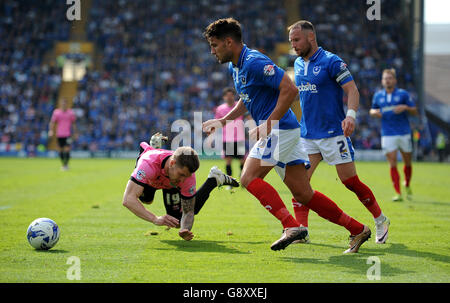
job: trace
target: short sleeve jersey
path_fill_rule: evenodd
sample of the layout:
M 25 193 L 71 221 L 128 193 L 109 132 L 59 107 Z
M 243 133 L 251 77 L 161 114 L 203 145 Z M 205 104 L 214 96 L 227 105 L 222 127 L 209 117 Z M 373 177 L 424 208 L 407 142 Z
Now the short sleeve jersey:
M 252 117 L 258 125 L 266 121 L 274 109 L 277 103 L 279 95 L 279 86 L 284 75 L 284 70 L 275 65 L 272 60 L 258 51 L 251 49 L 244 45 L 239 58 L 238 64 L 229 63 L 229 71 L 233 78 L 234 82 L 235 88 L 241 99 Z M 273 127 L 280 129 L 291 129 L 298 128 L 299 124 L 293 111 L 290 108 L 287 113 L 279 120 L 279 125 Z
M 142 141 L 141 146 L 144 150 L 138 160 L 135 168 L 131 176 L 131 180 L 138 184 L 143 185 L 141 186 L 148 185 L 157 189 L 164 189 L 179 188 L 181 195 L 185 198 L 189 198 L 196 194 L 196 183 L 195 172 L 190 177 L 185 179 L 183 183 L 180 184 L 176 187 L 172 185 L 168 176 L 164 170 L 165 163 L 174 152 L 169 150 L 159 149 L 155 149 L 146 143 Z
M 75 123 L 76 117 L 72 109 L 68 109 L 64 111 L 60 109 L 55 109 L 52 114 L 51 121 L 57 123 L 56 127 L 56 136 L 59 138 L 63 138 L 70 137 L 71 135 L 71 126 L 74 121 Z
M 223 129 L 223 142 L 236 142 L 245 141 L 245 132 L 244 127 L 243 116 L 241 116 L 236 119 L 227 123 Z M 218 106 L 215 111 L 215 119 L 219 119 L 227 115 L 235 106 L 229 106 L 225 103 Z
M 387 94 L 385 89 L 380 90 L 375 93 L 373 97 L 372 104 L 372 109 L 380 109 L 382 114 L 381 123 L 381 135 L 386 136 L 403 135 L 411 133 L 411 130 L 408 118 L 408 113 L 405 111 L 399 114 L 394 113 L 393 109 L 398 105 L 404 104 L 411 107 L 415 107 L 415 104 L 409 93 L 405 90 L 396 88 L 391 94 Z
M 294 64 L 295 81 L 299 91 L 300 103 L 302 111 L 301 124 L 301 137 L 309 139 L 320 139 L 334 137 L 343 134 L 341 122 L 345 119 L 343 103 L 343 90 L 341 86 L 353 80 L 352 76 L 345 62 L 338 56 L 319 47 L 317 51 L 306 62 L 302 57 L 298 57 Z

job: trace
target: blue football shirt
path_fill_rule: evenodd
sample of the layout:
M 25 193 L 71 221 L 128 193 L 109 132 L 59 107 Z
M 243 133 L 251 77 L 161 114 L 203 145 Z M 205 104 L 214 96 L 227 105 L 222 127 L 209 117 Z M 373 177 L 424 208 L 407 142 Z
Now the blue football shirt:
M 397 105 L 404 104 L 411 107 L 416 106 L 409 93 L 405 90 L 396 88 L 389 96 L 384 88 L 376 92 L 373 97 L 372 104 L 372 109 L 380 109 L 382 114 L 381 123 L 381 136 L 389 136 L 410 134 L 411 130 L 408 118 L 408 113 L 405 111 L 399 114 L 395 114 L 393 110 Z
M 299 91 L 300 103 L 302 111 L 302 115 L 300 123 L 301 129 L 301 137 L 309 139 L 320 139 L 334 137 L 343 134 L 341 122 L 345 119 L 345 115 L 343 105 L 343 90 L 341 86 L 354 79 L 343 60 L 338 56 L 319 47 L 307 62 L 302 57 L 298 57 L 294 63 L 295 81 Z
M 284 70 L 275 65 L 272 60 L 258 51 L 251 49 L 244 45 L 239 58 L 238 64 L 229 63 L 229 70 L 233 78 L 236 91 L 245 105 L 252 117 L 258 125 L 267 120 L 274 109 L 278 100 L 279 94 L 279 86 L 284 74 Z M 275 129 L 291 129 L 298 128 L 299 124 L 293 111 L 290 108 L 280 120 L 278 126 L 274 126 Z

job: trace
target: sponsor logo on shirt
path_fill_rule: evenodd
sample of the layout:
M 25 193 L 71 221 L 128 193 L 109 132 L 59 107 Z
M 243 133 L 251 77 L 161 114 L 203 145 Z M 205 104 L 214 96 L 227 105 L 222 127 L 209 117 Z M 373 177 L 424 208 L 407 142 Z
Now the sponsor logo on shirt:
M 275 73 L 274 65 L 265 65 L 264 68 L 264 75 L 267 76 L 273 76 Z
M 317 87 L 315 84 L 312 84 L 308 82 L 305 84 L 302 83 L 302 84 L 298 86 L 299 92 L 307 92 L 316 93 L 318 92 Z
M 136 179 L 140 181 L 144 179 L 146 176 L 145 172 L 142 170 L 138 170 L 137 174 L 136 175 Z
M 382 108 L 381 107 L 381 112 L 384 112 L 393 111 L 393 109 L 397 106 L 387 106 Z

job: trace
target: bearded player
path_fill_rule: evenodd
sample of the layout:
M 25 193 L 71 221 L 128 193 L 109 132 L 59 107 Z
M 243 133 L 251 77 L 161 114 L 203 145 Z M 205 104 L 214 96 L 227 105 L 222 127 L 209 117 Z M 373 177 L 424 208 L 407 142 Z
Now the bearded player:
M 343 184 L 354 193 L 374 218 L 376 230 L 376 243 L 385 243 L 388 237 L 389 219 L 383 214 L 377 201 L 370 188 L 359 179 L 354 161 L 354 152 L 350 138 L 355 128 L 356 114 L 359 104 L 359 93 L 351 74 L 346 65 L 338 56 L 319 47 L 317 43 L 315 28 L 311 22 L 305 20 L 301 20 L 288 27 L 290 44 L 298 56 L 294 64 L 295 81 L 298 88 L 302 113 L 300 125 L 301 131 L 301 140 L 308 156 L 311 166 L 308 172 L 309 179 L 319 164 L 323 160 L 329 164 L 335 166 L 338 176 Z M 293 198 L 292 200 L 297 221 L 304 226 L 308 226 L 308 220 L 309 206 L 301 205 Z M 347 114 L 344 113 L 343 97 L 344 91 L 348 98 L 348 107 Z

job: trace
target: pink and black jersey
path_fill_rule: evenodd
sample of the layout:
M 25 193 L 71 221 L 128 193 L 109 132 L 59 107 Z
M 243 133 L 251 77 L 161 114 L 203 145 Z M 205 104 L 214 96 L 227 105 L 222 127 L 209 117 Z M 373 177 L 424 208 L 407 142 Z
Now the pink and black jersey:
M 75 122 L 76 118 L 76 117 L 74 113 L 71 109 L 66 109 L 68 110 L 64 111 L 60 109 L 55 109 L 53 112 L 51 119 L 52 122 L 57 123 L 56 133 L 56 137 L 59 138 L 66 138 L 71 136 L 71 127 L 73 122 Z
M 195 173 L 194 173 L 182 183 L 175 187 L 171 184 L 168 176 L 164 170 L 165 163 L 174 152 L 169 150 L 159 149 L 155 149 L 143 141 L 140 145 L 144 150 L 141 154 L 137 161 L 136 167 L 131 176 L 131 180 L 138 184 L 143 186 L 147 185 L 157 189 L 168 189 L 177 188 L 184 198 L 189 198 L 196 194 L 196 182 Z

